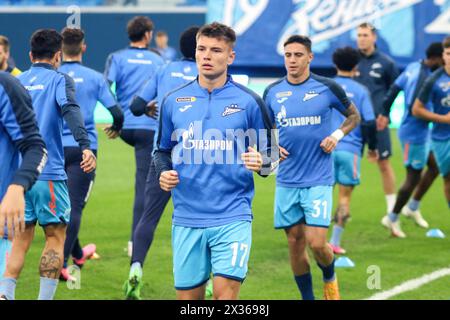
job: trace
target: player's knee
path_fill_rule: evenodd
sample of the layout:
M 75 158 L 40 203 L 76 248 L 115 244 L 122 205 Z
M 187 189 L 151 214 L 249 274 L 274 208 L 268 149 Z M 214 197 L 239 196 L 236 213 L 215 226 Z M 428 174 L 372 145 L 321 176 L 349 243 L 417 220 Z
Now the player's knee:
M 299 248 L 304 247 L 306 243 L 305 238 L 297 234 L 288 234 L 287 237 L 287 239 L 289 247 L 294 248 Z
M 378 161 L 378 165 L 381 171 L 383 172 L 387 172 L 391 169 L 391 165 L 389 159 L 382 159 Z
M 311 250 L 315 253 L 319 254 L 322 253 L 327 250 L 327 242 L 319 239 L 320 240 L 313 240 L 309 242 L 309 246 Z
M 45 232 L 46 242 L 53 245 L 58 246 L 62 245 L 63 246 L 65 241 L 66 235 L 66 226 L 50 226 L 44 228 Z

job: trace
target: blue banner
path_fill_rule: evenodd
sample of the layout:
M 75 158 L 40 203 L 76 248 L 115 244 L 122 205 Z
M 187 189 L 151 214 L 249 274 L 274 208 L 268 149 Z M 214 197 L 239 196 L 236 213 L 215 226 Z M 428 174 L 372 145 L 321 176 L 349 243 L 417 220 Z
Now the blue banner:
M 378 30 L 378 48 L 395 59 L 399 66 L 403 67 L 410 62 L 423 58 L 427 47 L 431 42 L 440 41 L 450 33 L 450 0 L 209 0 L 208 5 L 207 22 L 219 21 L 234 28 L 238 36 L 235 65 L 242 66 L 279 66 L 283 64 L 283 42 L 292 34 L 308 35 L 312 39 L 314 56 L 313 67 L 332 67 L 331 56 L 336 48 L 349 45 L 356 46 L 356 27 L 363 22 L 371 22 Z

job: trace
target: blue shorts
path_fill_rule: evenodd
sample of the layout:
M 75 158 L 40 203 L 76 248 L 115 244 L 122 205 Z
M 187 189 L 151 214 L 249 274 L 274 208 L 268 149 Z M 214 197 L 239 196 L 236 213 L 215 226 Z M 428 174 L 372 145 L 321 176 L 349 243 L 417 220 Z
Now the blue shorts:
M 220 276 L 242 282 L 245 278 L 248 270 L 248 262 L 251 246 L 252 233 L 250 221 L 237 221 L 226 225 L 216 227 L 202 228 L 192 228 L 172 225 L 173 268 L 175 283 L 176 290 L 189 290 L 200 286 L 207 282 L 210 276 L 211 270 L 214 276 Z
M 0 281 L 3 277 L 3 275 L 6 268 L 6 265 L 8 256 L 11 252 L 11 248 L 12 244 L 10 240 L 0 238 Z
M 429 143 L 421 144 L 413 144 L 406 142 L 402 141 L 403 157 L 404 167 L 411 167 L 416 170 L 422 170 L 426 166 L 428 159 L 430 151 L 430 147 Z
M 442 176 L 445 177 L 450 173 L 450 141 L 439 141 L 433 140 L 432 143 L 432 149 L 438 165 L 439 170 Z
M 68 224 L 70 220 L 70 213 L 71 209 L 68 190 L 66 181 L 44 181 L 38 180 L 32 188 L 25 194 L 25 222 L 28 224 L 36 224 L 37 221 L 43 227 L 52 224 Z
M 301 223 L 314 227 L 323 227 L 328 228 L 331 220 L 332 200 L 332 186 L 319 186 L 307 188 L 289 188 L 277 186 L 275 194 L 275 211 L 274 224 L 276 229 L 286 229 Z
M 360 184 L 360 170 L 361 158 L 359 154 L 352 153 L 347 151 L 334 151 L 332 154 L 333 158 L 334 170 L 336 183 L 347 186 L 354 186 Z

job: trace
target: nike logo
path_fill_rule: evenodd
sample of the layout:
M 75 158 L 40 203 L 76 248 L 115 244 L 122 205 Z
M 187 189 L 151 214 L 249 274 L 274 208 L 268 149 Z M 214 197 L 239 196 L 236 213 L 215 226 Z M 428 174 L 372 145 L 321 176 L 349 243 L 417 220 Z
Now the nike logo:
M 186 105 L 186 106 L 179 108 L 180 113 L 181 112 L 184 112 L 194 106 L 192 105 Z
M 282 103 L 288 99 L 287 97 L 283 97 L 283 98 L 277 100 L 277 102 L 281 104 Z
M 307 101 L 319 95 L 318 93 L 305 93 L 303 100 L 303 101 Z

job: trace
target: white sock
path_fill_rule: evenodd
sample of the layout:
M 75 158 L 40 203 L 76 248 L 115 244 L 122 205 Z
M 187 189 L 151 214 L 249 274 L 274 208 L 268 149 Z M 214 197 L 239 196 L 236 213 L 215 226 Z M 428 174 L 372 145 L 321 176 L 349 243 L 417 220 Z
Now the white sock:
M 393 212 L 394 207 L 396 202 L 397 197 L 396 194 L 387 194 L 389 195 L 385 195 L 386 199 L 387 207 L 387 213 Z

